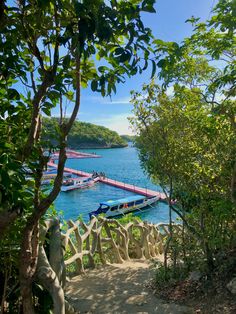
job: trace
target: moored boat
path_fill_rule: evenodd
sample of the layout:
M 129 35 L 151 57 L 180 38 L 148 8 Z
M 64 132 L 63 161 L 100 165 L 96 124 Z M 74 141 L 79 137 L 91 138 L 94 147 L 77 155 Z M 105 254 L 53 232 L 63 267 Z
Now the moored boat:
M 55 171 L 53 172 L 44 172 L 42 178 L 41 185 L 48 185 L 56 178 L 57 174 L 57 172 Z M 64 179 L 69 178 L 73 177 L 71 173 L 64 173 L 63 176 Z
M 61 187 L 61 191 L 64 192 L 71 191 L 71 190 L 87 188 L 95 184 L 99 179 L 99 177 L 94 177 L 96 178 L 91 177 L 90 177 L 83 179 L 73 178 L 66 180 L 64 180 L 62 185 Z
M 151 205 L 159 200 L 158 196 L 149 197 L 138 195 L 134 196 L 132 196 L 120 199 L 115 200 L 111 200 L 100 203 L 100 204 L 99 208 L 95 211 L 89 213 L 90 218 L 90 220 L 92 216 L 96 216 L 100 214 L 105 214 L 105 218 L 106 216 L 108 218 L 117 216 L 124 215 L 128 213 L 133 212 Z

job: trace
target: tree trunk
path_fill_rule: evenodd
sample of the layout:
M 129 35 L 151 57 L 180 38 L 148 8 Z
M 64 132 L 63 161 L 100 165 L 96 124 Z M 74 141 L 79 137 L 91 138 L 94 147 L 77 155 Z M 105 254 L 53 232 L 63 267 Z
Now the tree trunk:
M 49 245 L 50 249 L 49 250 L 49 262 L 51 267 L 55 273 L 58 279 L 62 286 L 63 288 L 65 285 L 65 266 L 63 252 L 62 247 L 62 243 L 60 227 L 60 223 L 58 219 L 55 219 L 51 228 L 50 227 Z
M 35 274 L 38 255 L 38 226 L 40 218 L 44 215 L 49 207 L 59 194 L 63 178 L 64 167 L 66 160 L 66 139 L 78 112 L 80 105 L 80 53 L 76 57 L 76 100 L 74 108 L 68 123 L 61 125 L 60 148 L 57 173 L 52 190 L 47 197 L 43 198 L 40 203 L 37 194 L 34 202 L 35 208 L 25 227 L 23 235 L 23 240 L 21 245 L 20 264 L 20 283 L 22 291 L 24 314 L 30 314 L 34 313 L 32 301 L 32 293 L 31 288 L 33 277 Z M 33 102 L 34 106 L 34 110 L 32 114 L 31 125 L 28 138 L 26 145 L 27 151 L 24 150 L 24 152 L 22 160 L 25 160 L 27 156 L 29 156 L 34 145 L 35 135 L 37 139 L 39 135 L 37 133 L 38 125 L 35 119 L 39 113 L 39 105 L 43 96 L 45 96 L 47 88 L 50 86 L 49 81 L 52 85 L 53 81 L 50 81 L 50 77 L 46 76 L 35 97 Z M 55 74 L 58 63 L 58 50 L 59 44 L 57 41 L 55 49 L 55 61 L 53 66 Z M 60 285 L 57 288 L 61 294 Z M 58 313 L 65 313 L 63 312 L 55 312 Z M 63 305 L 62 309 L 64 309 Z
M 36 268 L 38 253 L 38 236 L 39 238 L 38 229 L 38 223 L 33 224 L 30 221 L 25 228 L 22 242 L 21 246 L 20 263 L 19 271 L 20 275 L 20 283 L 22 300 L 23 306 L 24 314 L 30 314 L 34 313 L 32 297 L 32 283 Z
M 50 294 L 53 300 L 53 313 L 56 314 L 65 314 L 65 305 L 64 292 L 56 275 L 49 263 L 44 249 L 40 244 L 39 251 L 39 255 L 37 268 L 36 272 L 36 276 L 39 282 Z
M 169 234 L 168 239 L 165 246 L 164 253 L 164 260 L 165 276 L 165 280 L 167 276 L 168 262 L 168 253 L 171 241 L 172 241 L 173 236 L 172 219 L 172 181 L 171 177 L 169 177 L 170 183 L 170 188 L 169 195 L 167 192 L 165 188 L 163 186 L 163 190 L 166 196 L 167 202 L 168 200 L 169 214 Z
M 23 313 L 26 314 L 35 314 L 32 300 L 32 283 L 30 279 L 28 278 L 23 278 L 25 279 L 21 279 L 21 292 L 23 307 Z

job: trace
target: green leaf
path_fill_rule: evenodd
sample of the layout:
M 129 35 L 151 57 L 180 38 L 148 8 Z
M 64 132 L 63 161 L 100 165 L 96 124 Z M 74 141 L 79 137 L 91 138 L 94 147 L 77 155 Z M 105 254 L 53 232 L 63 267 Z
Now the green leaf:
M 16 89 L 9 88 L 7 91 L 9 99 L 14 100 L 12 99 L 17 100 L 18 100 L 20 99 L 20 95 Z
M 68 68 L 69 68 L 71 60 L 71 59 L 70 55 L 66 55 L 63 60 L 63 67 L 67 69 Z
M 99 68 L 98 66 L 98 70 L 100 73 L 104 73 L 107 69 L 108 71 L 108 67 L 104 66 L 100 66 Z
M 92 91 L 97 91 L 98 83 L 96 80 L 93 80 L 91 83 L 91 87 Z
M 148 62 L 149 61 L 145 60 L 145 63 L 143 68 L 142 71 L 146 70 L 148 66 Z
M 131 56 L 131 54 L 130 53 L 126 51 L 127 52 L 125 52 L 119 57 L 119 61 L 123 63 L 130 60 Z
M 118 47 L 120 48 L 116 48 L 114 52 L 115 55 L 120 55 L 124 53 L 124 48 Z
M 68 91 L 66 94 L 67 100 L 68 98 L 71 102 L 73 100 L 74 96 L 74 92 L 72 91 Z
M 156 72 L 156 62 L 154 60 L 150 60 L 152 61 L 152 69 L 151 78 L 153 78 Z
M 52 115 L 51 114 L 51 112 L 50 108 L 44 107 L 42 109 L 43 113 L 44 113 L 48 116 Z
M 166 60 L 165 59 L 161 59 L 157 64 L 158 67 L 163 68 L 166 64 Z
M 155 0 L 144 0 L 142 4 L 142 11 L 153 13 L 156 13 L 156 11 L 153 6 L 155 2 Z

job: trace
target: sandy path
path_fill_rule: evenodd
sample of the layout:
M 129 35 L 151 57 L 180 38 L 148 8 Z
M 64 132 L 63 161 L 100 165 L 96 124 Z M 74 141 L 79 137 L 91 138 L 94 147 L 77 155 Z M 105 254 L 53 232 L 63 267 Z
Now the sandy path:
M 86 313 L 107 314 L 111 313 L 116 314 L 134 313 L 143 314 L 149 313 L 170 314 L 190 314 L 195 313 L 190 308 L 174 304 L 168 304 L 155 297 L 151 290 L 145 287 L 145 283 L 149 281 L 153 276 L 153 271 L 147 261 L 134 261 L 130 262 L 126 262 L 123 264 L 113 264 L 101 268 L 88 271 L 85 275 L 74 277 L 68 285 L 67 292 L 74 307 L 82 313 Z

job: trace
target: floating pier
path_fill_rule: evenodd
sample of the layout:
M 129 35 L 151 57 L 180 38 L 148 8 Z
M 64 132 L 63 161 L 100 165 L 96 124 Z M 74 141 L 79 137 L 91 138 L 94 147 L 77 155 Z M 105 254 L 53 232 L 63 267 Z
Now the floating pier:
M 118 181 L 111 179 L 104 177 L 106 178 L 101 178 L 99 181 L 106 184 L 122 189 L 135 193 L 147 196 L 158 196 L 160 200 L 165 200 L 166 198 L 165 194 L 160 192 L 140 187 L 126 183 Z
M 101 156 L 94 153 L 89 153 L 79 152 L 71 150 L 66 150 L 66 154 L 68 159 L 76 159 L 93 158 L 101 158 Z M 51 160 L 55 160 L 58 159 L 59 155 L 59 152 L 56 152 L 52 154 L 51 159 Z
M 166 200 L 166 197 L 164 193 L 143 188 L 133 185 L 118 181 L 111 179 L 104 177 L 106 178 L 100 178 L 99 181 L 105 184 L 106 184 L 138 194 L 148 196 L 158 196 L 160 200 Z M 90 173 L 65 167 L 63 171 L 69 173 L 84 177 L 89 177 L 93 175 Z M 52 162 L 48 162 L 48 166 L 52 167 L 57 168 L 56 164 Z

